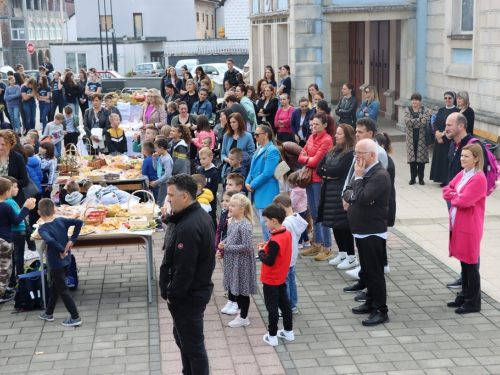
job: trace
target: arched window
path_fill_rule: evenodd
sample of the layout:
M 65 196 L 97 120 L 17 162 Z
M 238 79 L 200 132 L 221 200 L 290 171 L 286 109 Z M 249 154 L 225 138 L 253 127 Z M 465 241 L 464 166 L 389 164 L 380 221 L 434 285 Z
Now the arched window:
M 62 30 L 61 25 L 59 22 L 56 27 L 56 33 L 57 39 L 63 39 L 62 34 Z
M 35 26 L 32 21 L 31 23 L 30 21 L 29 28 L 29 40 L 35 40 L 36 38 L 35 30 Z
M 38 40 L 42 40 L 42 27 L 41 23 L 37 23 L 36 26 L 36 39 Z
M 51 40 L 55 40 L 56 38 L 55 26 L 54 23 L 51 23 L 50 26 L 50 38 Z
M 49 40 L 49 28 L 47 23 L 44 23 L 43 28 L 43 39 L 45 40 Z

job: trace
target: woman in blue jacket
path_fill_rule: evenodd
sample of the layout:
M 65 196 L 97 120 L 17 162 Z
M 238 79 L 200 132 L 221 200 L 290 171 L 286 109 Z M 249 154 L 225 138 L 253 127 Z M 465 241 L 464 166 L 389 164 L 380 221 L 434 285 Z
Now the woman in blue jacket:
M 304 146 L 311 132 L 309 122 L 310 118 L 314 112 L 314 110 L 309 108 L 309 103 L 307 98 L 301 97 L 299 100 L 299 106 L 293 112 L 291 116 L 291 128 L 294 135 L 295 140 L 299 145 Z
M 212 115 L 212 107 L 211 102 L 207 99 L 209 95 L 208 89 L 202 88 L 198 91 L 199 100 L 194 103 L 190 113 L 196 115 L 200 115 L 204 114 L 205 115 L 210 119 Z
M 262 213 L 267 206 L 272 203 L 274 197 L 280 193 L 279 183 L 274 177 L 274 173 L 278 164 L 280 159 L 280 155 L 279 151 L 273 142 L 273 134 L 271 128 L 266 125 L 259 125 L 254 134 L 258 147 L 257 151 L 252 159 L 250 169 L 246 181 L 246 187 L 248 191 L 252 193 L 252 198 L 261 224 L 263 236 L 263 240 L 267 242 L 270 238 L 270 233 L 266 226 Z
M 362 118 L 367 117 L 373 120 L 378 127 L 378 117 L 379 109 L 380 105 L 376 87 L 374 86 L 367 86 L 364 91 L 366 99 L 361 105 L 360 109 L 358 110 L 356 115 L 358 119 Z
M 224 133 L 221 151 L 221 158 L 224 163 L 222 173 L 223 177 L 229 162 L 229 152 L 234 148 L 240 148 L 243 152 L 243 158 L 241 164 L 248 172 L 250 165 L 250 161 L 255 152 L 255 148 L 251 133 L 246 131 L 246 124 L 241 113 L 233 113 L 228 118 L 228 124 L 226 134 Z

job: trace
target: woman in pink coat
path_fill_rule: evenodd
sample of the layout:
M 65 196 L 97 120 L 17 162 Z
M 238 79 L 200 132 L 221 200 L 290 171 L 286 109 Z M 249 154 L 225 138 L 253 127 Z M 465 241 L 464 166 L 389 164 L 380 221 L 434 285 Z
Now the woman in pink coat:
M 480 255 L 480 244 L 482 237 L 485 212 L 485 205 L 487 186 L 486 178 L 482 170 L 484 163 L 483 151 L 480 145 L 474 143 L 463 147 L 461 155 L 461 164 L 464 169 L 443 189 L 443 197 L 446 201 L 451 203 L 450 216 L 450 231 L 449 254 L 461 261 L 462 277 L 462 292 L 458 293 L 455 301 L 449 302 L 447 307 L 456 307 L 456 314 L 464 314 L 481 311 L 481 303 L 480 278 L 478 259 Z

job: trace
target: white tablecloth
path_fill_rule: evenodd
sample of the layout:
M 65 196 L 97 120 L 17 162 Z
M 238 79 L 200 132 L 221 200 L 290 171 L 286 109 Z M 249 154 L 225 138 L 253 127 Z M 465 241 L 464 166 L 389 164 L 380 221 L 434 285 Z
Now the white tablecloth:
M 130 117 L 130 116 L 134 115 L 138 113 L 140 115 L 142 107 L 142 105 L 130 105 L 130 103 L 124 103 L 118 102 L 117 104 L 117 108 L 118 108 L 122 116 L 122 121 L 128 121 Z M 135 116 L 135 120 L 137 120 L 139 116 Z

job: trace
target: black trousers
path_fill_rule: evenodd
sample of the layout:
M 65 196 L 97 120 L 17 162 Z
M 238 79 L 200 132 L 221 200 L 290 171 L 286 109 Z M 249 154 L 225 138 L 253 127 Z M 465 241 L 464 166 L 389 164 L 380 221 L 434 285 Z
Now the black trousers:
M 380 237 L 373 235 L 363 238 L 355 238 L 357 249 L 358 247 L 359 262 L 363 271 L 363 277 L 365 281 L 367 290 L 365 305 L 370 306 L 383 313 L 387 313 L 388 309 L 386 303 L 387 299 L 386 284 L 384 273 L 384 249 L 386 244 L 386 240 Z
M 204 343 L 203 323 L 204 313 L 206 306 L 191 305 L 184 303 L 167 304 L 172 317 L 174 326 L 173 333 L 176 343 L 180 350 L 183 367 L 182 375 L 209 375 L 209 362 Z
M 416 180 L 417 174 L 420 182 L 424 180 L 425 167 L 425 163 L 409 162 L 410 166 L 411 178 L 412 180 Z
M 71 318 L 75 319 L 79 318 L 79 314 L 77 308 L 71 295 L 67 283 L 66 278 L 70 265 L 56 270 L 50 270 L 51 282 L 51 289 L 50 298 L 45 312 L 48 315 L 53 315 L 58 298 L 61 297 L 66 308 L 71 315 Z
M 12 231 L 12 241 L 14 245 L 14 248 L 12 256 L 13 260 L 13 266 L 9 285 L 12 287 L 17 284 L 17 279 L 20 275 L 24 274 L 24 254 L 26 239 L 26 235 L 25 231 Z
M 76 146 L 78 142 L 78 133 L 76 132 L 72 132 L 74 133 L 69 133 L 65 135 L 64 136 L 64 146 L 67 147 L 70 143 L 75 145 Z M 79 125 L 74 125 L 77 126 Z
M 269 325 L 268 327 L 270 336 L 276 336 L 278 330 L 279 314 L 278 307 L 282 313 L 284 328 L 287 331 L 293 331 L 293 319 L 290 302 L 286 290 L 286 283 L 279 285 L 273 285 L 263 284 L 263 289 L 266 308 L 268 312 L 268 317 Z
M 83 118 L 83 116 L 85 112 L 86 109 L 88 109 L 88 101 L 87 99 L 83 102 L 85 103 L 80 102 L 80 100 L 78 100 L 78 102 L 81 112 L 81 117 L 79 118 Z
M 238 307 L 240 310 L 240 317 L 244 319 L 247 318 L 250 305 L 250 296 L 239 295 L 237 296 L 233 295 L 228 289 L 228 299 L 232 302 L 236 302 L 238 303 Z
M 350 229 L 345 230 L 339 229 L 333 229 L 333 233 L 334 237 L 339 249 L 339 251 L 346 252 L 349 256 L 355 255 L 354 240 L 354 239 L 350 230 Z
M 462 277 L 462 291 L 457 294 L 456 302 L 463 304 L 460 306 L 472 311 L 481 311 L 481 298 L 480 281 L 479 264 L 468 264 L 461 261 Z
M 64 97 L 61 95 L 56 95 L 58 96 L 53 96 L 52 99 L 51 107 L 48 120 L 50 122 L 54 120 L 54 118 L 57 108 L 59 111 L 59 113 L 63 113 L 64 107 Z

